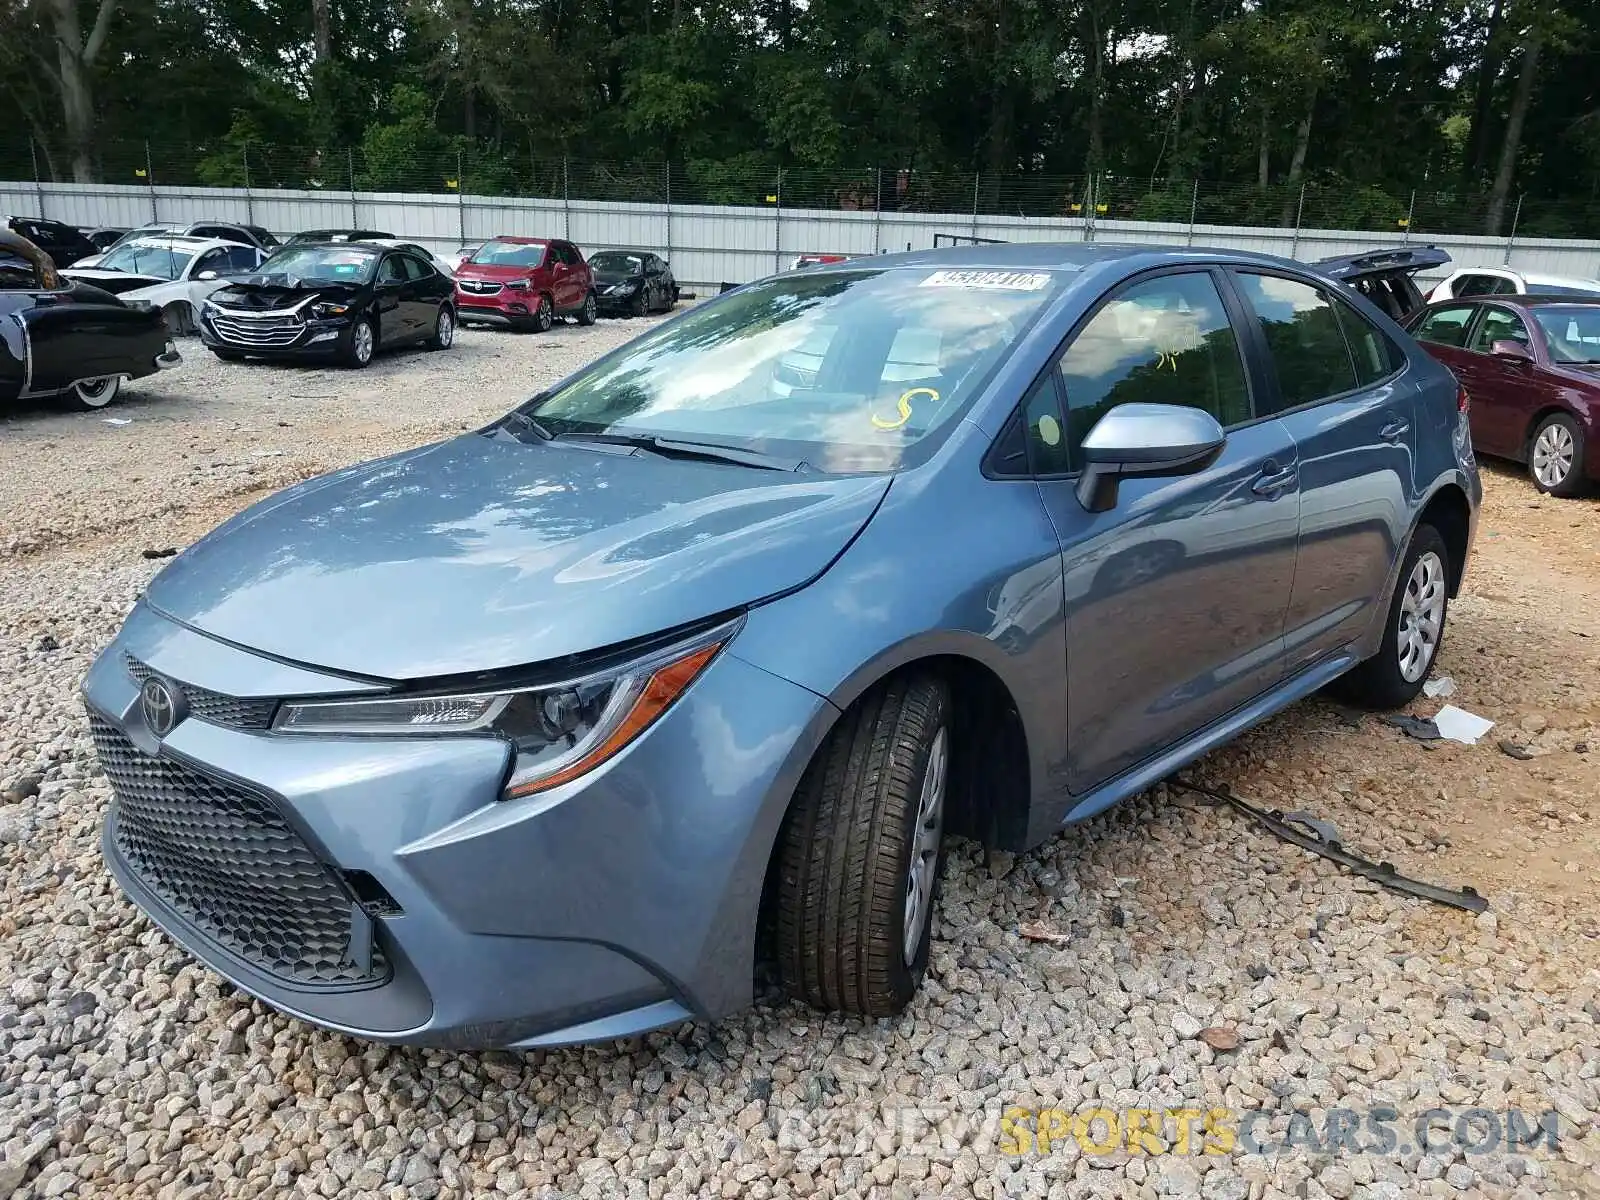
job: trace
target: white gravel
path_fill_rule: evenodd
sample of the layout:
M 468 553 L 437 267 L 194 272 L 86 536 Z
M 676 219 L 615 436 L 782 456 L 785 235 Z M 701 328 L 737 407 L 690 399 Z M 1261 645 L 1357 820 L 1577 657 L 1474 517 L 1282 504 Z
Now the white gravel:
M 117 892 L 100 863 L 96 840 L 108 793 L 87 738 L 75 685 L 159 564 L 140 553 L 182 546 L 247 502 L 303 476 L 478 424 L 641 328 L 638 322 L 534 336 L 466 332 L 453 352 L 383 357 L 367 372 L 218 364 L 190 341 L 183 369 L 130 387 L 125 402 L 92 416 L 31 407 L 0 415 L 0 1184 L 0 1197 L 115 1196 L 535 1197 L 1012 1196 L 1400 1197 L 1600 1194 L 1600 928 L 1595 917 L 1600 727 L 1600 568 L 1594 507 L 1541 501 L 1515 476 L 1493 475 L 1474 583 L 1454 614 L 1441 668 L 1458 683 L 1451 701 L 1502 722 L 1485 746 L 1426 750 L 1370 719 L 1352 729 L 1325 703 L 1307 703 L 1203 764 L 1202 772 L 1270 805 L 1307 808 L 1336 822 L 1350 844 L 1438 882 L 1475 882 L 1493 907 L 1479 919 L 1384 893 L 1188 797 L 1156 791 L 1017 859 L 954 847 L 927 986 L 904 1019 L 862 1025 L 773 1000 L 717 1026 L 687 1026 L 624 1044 L 522 1055 L 395 1050 L 320 1033 L 250 1002 L 171 945 Z M 999 1117 L 1009 1105 L 1069 1109 L 1265 1108 L 1256 1136 L 1281 1142 L 1293 1112 L 1394 1106 L 1401 1143 L 1427 1108 L 1560 1111 L 1560 1146 L 1508 1153 L 1202 1153 L 1086 1154 L 1070 1135 L 1049 1154 L 1004 1155 Z M 1573 560 L 1557 567 L 1537 547 L 1559 532 Z M 1536 752 L 1524 762 L 1495 749 L 1503 731 Z M 1220 1027 L 1238 1035 L 1237 1050 L 1213 1050 L 1204 1038 Z M 1037 923 L 1066 944 L 1023 938 Z

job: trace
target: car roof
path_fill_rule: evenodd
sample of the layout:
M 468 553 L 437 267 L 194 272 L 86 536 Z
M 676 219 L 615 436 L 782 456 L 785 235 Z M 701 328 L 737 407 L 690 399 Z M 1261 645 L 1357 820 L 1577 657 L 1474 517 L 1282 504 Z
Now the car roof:
M 1592 306 L 1600 305 L 1600 291 L 1593 295 L 1553 294 L 1545 294 L 1533 293 L 1509 297 L 1489 296 L 1481 299 L 1497 301 L 1505 299 L 1521 305 L 1533 307 L 1548 305 L 1569 305 Z
M 560 240 L 540 237 L 528 237 L 516 235 L 497 235 L 485 240 L 517 244 L 536 245 L 548 245 L 551 241 Z M 474 244 L 482 245 L 482 242 Z
M 1291 270 L 1314 275 L 1319 273 L 1313 265 L 1247 250 L 1157 244 L 1020 242 L 948 247 L 856 257 L 839 262 L 819 264 L 815 272 L 857 272 L 865 266 L 889 268 L 916 267 L 962 269 L 1081 269 L 1124 260 L 1130 267 L 1189 262 L 1198 264 L 1220 262 Z
M 1528 286 L 1584 287 L 1592 288 L 1600 293 L 1600 281 L 1590 278 L 1561 276 L 1538 273 L 1522 272 L 1521 277 Z

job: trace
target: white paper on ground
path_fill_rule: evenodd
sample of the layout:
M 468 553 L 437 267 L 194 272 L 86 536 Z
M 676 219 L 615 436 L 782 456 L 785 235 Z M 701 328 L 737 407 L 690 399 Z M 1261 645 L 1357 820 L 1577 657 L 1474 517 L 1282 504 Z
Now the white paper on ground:
M 1451 677 L 1446 676 L 1429 680 L 1424 684 L 1423 691 L 1428 698 L 1447 698 L 1455 693 L 1455 683 Z
M 1451 705 L 1446 705 L 1432 718 L 1442 738 L 1474 746 L 1481 737 L 1494 727 L 1494 722 Z

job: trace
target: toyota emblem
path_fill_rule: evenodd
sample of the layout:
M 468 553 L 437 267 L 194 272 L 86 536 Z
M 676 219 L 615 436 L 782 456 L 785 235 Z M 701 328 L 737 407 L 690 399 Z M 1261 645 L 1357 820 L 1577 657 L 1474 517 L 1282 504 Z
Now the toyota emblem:
M 151 677 L 142 685 L 140 697 L 142 715 L 149 730 L 159 738 L 163 738 L 170 733 L 183 715 L 180 708 L 181 694 L 165 680 L 159 677 Z

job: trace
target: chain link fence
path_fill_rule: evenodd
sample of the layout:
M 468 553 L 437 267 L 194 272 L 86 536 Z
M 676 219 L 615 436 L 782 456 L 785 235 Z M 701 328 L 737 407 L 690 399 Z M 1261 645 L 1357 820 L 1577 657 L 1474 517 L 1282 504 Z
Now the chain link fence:
M 1600 199 L 1511 196 L 1491 230 L 1489 196 L 1478 191 L 1421 182 L 1414 188 L 1355 184 L 1314 178 L 1295 184 L 1100 175 L 1009 175 L 902 167 L 818 170 L 771 166 L 754 155 L 735 161 L 673 163 L 540 157 L 510 148 L 478 146 L 444 136 L 386 144 L 381 131 L 361 146 L 332 148 L 245 143 L 213 147 L 115 142 L 98 150 L 96 182 L 107 184 L 397 193 L 448 194 L 661 204 L 718 205 L 994 216 L 1391 232 L 1403 239 L 1432 234 L 1572 238 L 1589 236 L 1600 227 Z M 65 167 L 26 134 L 0 134 L 0 179 L 66 183 Z

